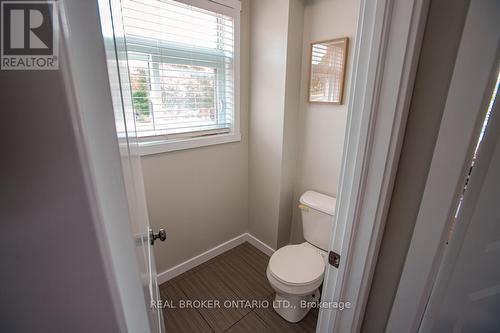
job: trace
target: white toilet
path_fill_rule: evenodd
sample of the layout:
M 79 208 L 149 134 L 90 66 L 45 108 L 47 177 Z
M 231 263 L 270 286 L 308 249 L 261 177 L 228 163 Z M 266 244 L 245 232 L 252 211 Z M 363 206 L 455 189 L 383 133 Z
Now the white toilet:
M 310 309 L 305 303 L 318 301 L 320 296 L 319 288 L 323 281 L 324 273 L 327 260 L 327 251 L 329 239 L 332 228 L 336 199 L 332 197 L 313 191 L 306 191 L 300 198 L 300 205 L 302 217 L 303 232 L 306 242 L 296 245 L 287 245 L 277 250 L 271 257 L 267 269 L 267 276 L 271 285 L 276 292 L 274 307 L 277 313 L 290 322 L 297 322 L 304 318 Z

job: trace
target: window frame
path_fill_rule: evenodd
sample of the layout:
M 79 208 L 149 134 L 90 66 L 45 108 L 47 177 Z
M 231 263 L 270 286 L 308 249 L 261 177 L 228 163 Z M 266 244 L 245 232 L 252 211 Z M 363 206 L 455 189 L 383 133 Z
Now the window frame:
M 241 141 L 240 124 L 240 18 L 241 4 L 239 0 L 175 0 L 175 1 L 228 16 L 233 17 L 234 31 L 233 88 L 234 92 L 233 97 L 233 120 L 231 128 L 222 128 L 218 129 L 197 131 L 175 134 L 163 135 L 138 137 L 139 143 L 139 151 L 141 156 L 156 154 L 221 144 Z M 145 54 L 150 54 L 158 60 L 161 56 L 154 56 L 156 48 L 156 44 L 149 47 L 141 40 L 142 45 L 127 51 Z M 221 56 L 209 48 L 204 56 L 200 56 L 200 64 L 204 63 L 202 58 L 211 59 Z M 202 47 L 200 47 L 200 53 L 204 53 Z M 165 59 L 160 62 L 169 63 Z M 177 61 L 173 63 L 182 63 Z

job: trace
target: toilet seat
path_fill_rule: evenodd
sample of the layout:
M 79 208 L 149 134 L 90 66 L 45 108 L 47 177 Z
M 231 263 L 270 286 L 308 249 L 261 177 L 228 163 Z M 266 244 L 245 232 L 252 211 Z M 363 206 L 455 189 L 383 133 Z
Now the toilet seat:
M 288 245 L 278 250 L 271 256 L 268 267 L 268 272 L 272 277 L 288 287 L 305 287 L 310 286 L 316 288 L 320 285 L 323 279 L 325 267 L 325 262 L 323 257 L 318 251 L 308 244 L 301 244 L 297 245 Z

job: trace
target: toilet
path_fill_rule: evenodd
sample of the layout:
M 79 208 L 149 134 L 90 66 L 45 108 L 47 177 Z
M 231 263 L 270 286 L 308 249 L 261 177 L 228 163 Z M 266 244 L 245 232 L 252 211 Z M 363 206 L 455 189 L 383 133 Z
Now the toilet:
M 315 302 L 319 300 L 320 296 L 319 288 L 322 284 L 327 260 L 327 252 L 330 234 L 332 230 L 336 198 L 313 191 L 306 191 L 300 198 L 300 207 L 302 216 L 303 234 L 306 242 L 296 245 L 287 245 L 277 250 L 270 258 L 266 273 L 272 287 L 276 292 L 274 310 L 286 320 L 294 323 L 303 319 L 311 308 L 310 306 L 303 306 L 309 302 Z

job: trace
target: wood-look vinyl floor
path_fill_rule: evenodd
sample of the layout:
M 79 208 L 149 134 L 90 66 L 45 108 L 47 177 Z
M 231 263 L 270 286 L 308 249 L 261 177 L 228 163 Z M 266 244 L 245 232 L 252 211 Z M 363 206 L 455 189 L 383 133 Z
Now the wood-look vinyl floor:
M 318 310 L 313 308 L 301 322 L 294 324 L 287 322 L 276 313 L 272 307 L 274 292 L 266 276 L 266 269 L 269 257 L 248 243 L 244 243 L 181 275 L 159 286 L 162 299 L 169 304 L 163 309 L 167 333 L 187 332 L 191 333 L 202 332 L 315 332 Z M 250 306 L 244 301 L 254 301 L 254 306 Z M 205 301 L 201 307 L 194 301 L 201 302 Z M 257 305 L 269 304 L 269 307 Z M 189 301 L 194 302 L 189 305 Z M 234 306 L 225 306 L 230 304 Z

